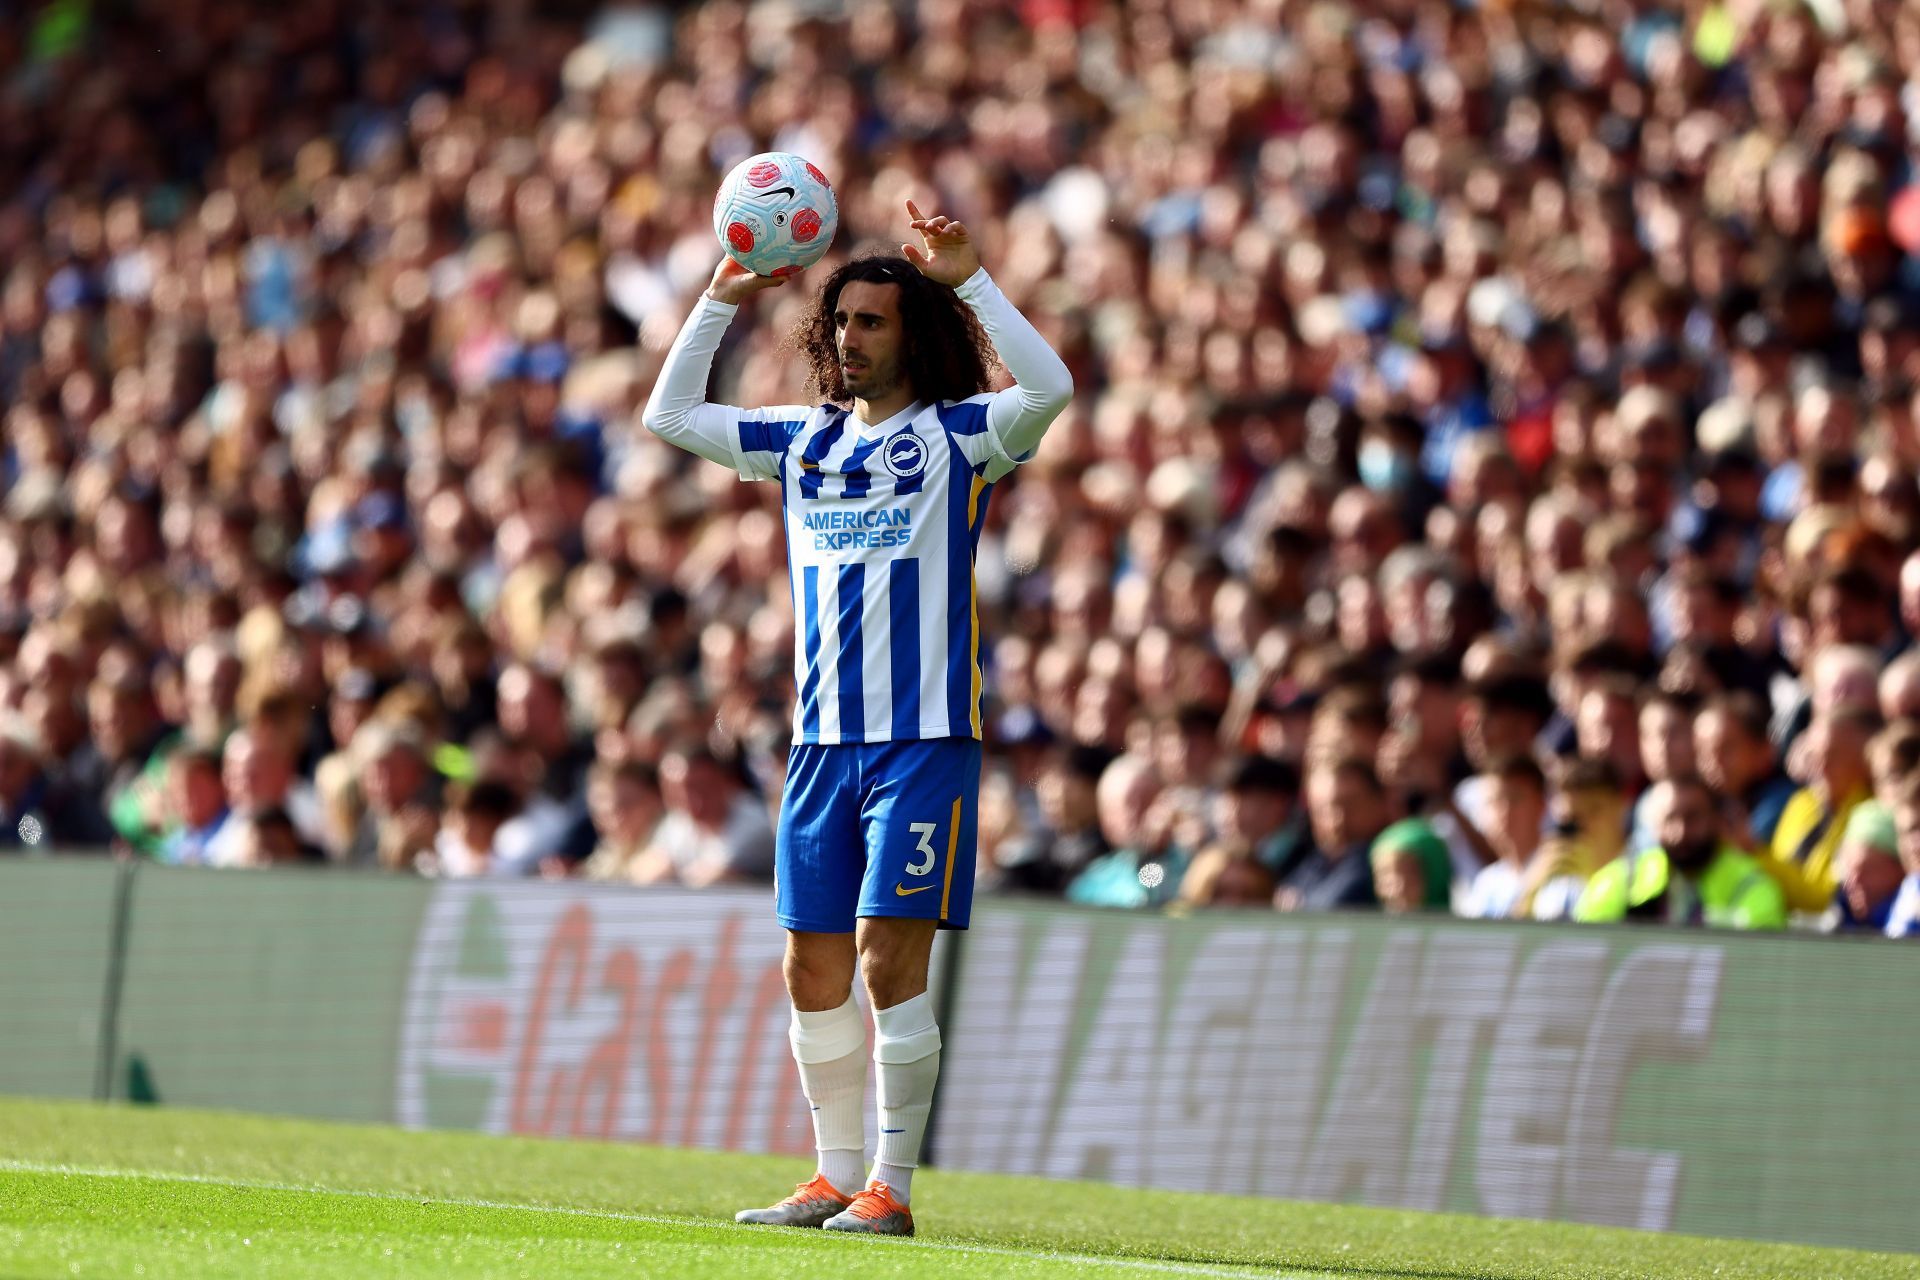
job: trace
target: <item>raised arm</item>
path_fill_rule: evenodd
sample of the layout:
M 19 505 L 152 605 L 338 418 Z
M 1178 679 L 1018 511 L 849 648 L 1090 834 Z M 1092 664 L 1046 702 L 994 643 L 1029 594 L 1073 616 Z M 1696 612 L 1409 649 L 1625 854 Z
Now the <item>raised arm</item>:
M 804 407 L 790 406 L 751 410 L 707 402 L 705 398 L 715 352 L 742 298 L 765 288 L 778 287 L 793 277 L 774 278 L 754 276 L 729 259 L 723 259 L 708 290 L 704 293 L 673 342 L 641 416 L 643 424 L 666 441 L 736 471 L 745 479 L 770 479 L 777 474 L 778 458 L 807 414 Z
M 1047 428 L 1072 398 L 1073 386 L 1069 369 L 1029 321 L 1009 301 L 979 263 L 978 254 L 963 223 L 942 216 L 923 217 L 911 201 L 907 205 L 912 228 L 920 233 L 923 245 L 902 244 L 903 254 L 928 278 L 950 285 L 974 312 L 1016 384 L 991 396 L 986 417 L 990 431 L 1014 462 L 1030 457 Z
M 1070 371 L 1033 325 L 1006 297 L 982 266 L 956 288 L 958 295 L 972 308 L 1016 384 L 994 394 L 988 408 L 988 424 L 1009 454 L 1023 461 L 1034 451 L 1046 430 L 1071 399 L 1074 390 Z
M 740 415 L 738 409 L 706 402 L 705 397 L 715 350 L 738 308 L 703 295 L 675 338 L 641 416 L 643 423 L 662 439 L 730 468 L 735 466 L 734 440 Z

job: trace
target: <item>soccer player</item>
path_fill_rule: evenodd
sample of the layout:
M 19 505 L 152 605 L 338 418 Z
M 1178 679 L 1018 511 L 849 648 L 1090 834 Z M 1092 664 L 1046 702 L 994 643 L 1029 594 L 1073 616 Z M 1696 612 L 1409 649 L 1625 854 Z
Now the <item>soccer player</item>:
M 923 217 L 911 201 L 906 210 L 921 245 L 902 244 L 902 256 L 858 257 L 832 273 L 794 336 L 824 405 L 742 409 L 703 402 L 714 351 L 741 301 L 786 279 L 755 276 L 726 257 L 671 348 L 642 420 L 663 438 L 752 479 L 781 484 L 796 635 L 794 738 L 776 838 L 776 914 L 788 933 L 784 972 L 793 1007 L 789 1037 L 815 1127 L 818 1174 L 771 1208 L 741 1211 L 737 1221 L 911 1236 L 910 1192 L 937 1078 L 941 1044 L 927 981 L 935 930 L 968 927 L 976 850 L 983 683 L 973 561 L 993 485 L 1028 458 L 1073 393 L 1069 370 L 987 276 L 965 226 L 944 216 Z M 863 1185 L 866 1028 L 850 990 L 857 961 L 874 1012 L 879 1128 L 877 1159 Z M 995 351 L 1017 384 L 989 394 L 989 370 Z

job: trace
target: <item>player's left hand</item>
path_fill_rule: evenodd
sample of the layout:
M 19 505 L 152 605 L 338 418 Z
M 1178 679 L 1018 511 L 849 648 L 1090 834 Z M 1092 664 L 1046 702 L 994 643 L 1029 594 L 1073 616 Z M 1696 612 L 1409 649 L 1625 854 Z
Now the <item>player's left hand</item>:
M 904 242 L 901 247 L 904 256 L 927 277 L 953 288 L 966 281 L 981 266 L 978 254 L 963 223 L 942 216 L 924 217 L 910 199 L 906 206 L 912 229 L 920 233 L 923 248 Z

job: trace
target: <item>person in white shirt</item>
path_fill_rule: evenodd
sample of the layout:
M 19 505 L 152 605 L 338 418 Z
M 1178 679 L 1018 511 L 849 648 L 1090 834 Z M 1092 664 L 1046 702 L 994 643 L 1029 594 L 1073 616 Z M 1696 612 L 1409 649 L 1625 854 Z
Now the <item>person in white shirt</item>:
M 1476 874 L 1459 912 L 1467 918 L 1502 919 L 1512 916 L 1524 890 L 1528 865 L 1539 846 L 1547 808 L 1546 782 L 1540 767 L 1528 756 L 1518 755 L 1502 758 L 1485 771 L 1485 811 L 1489 822 L 1484 834 L 1498 857 Z
M 765 881 L 771 878 L 774 865 L 774 833 L 764 804 L 742 784 L 739 774 L 702 746 L 675 748 L 662 759 L 658 775 L 666 808 L 630 878 L 639 883 L 680 883 L 696 888 L 727 881 Z

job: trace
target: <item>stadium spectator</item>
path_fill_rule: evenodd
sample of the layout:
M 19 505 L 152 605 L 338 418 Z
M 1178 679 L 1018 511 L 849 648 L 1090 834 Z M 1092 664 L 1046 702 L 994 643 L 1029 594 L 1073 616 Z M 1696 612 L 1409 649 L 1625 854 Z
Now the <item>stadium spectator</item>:
M 39 741 L 23 720 L 11 715 L 0 726 L 0 847 L 17 849 L 34 846 L 49 835 L 57 849 L 65 833 L 59 828 L 49 829 L 46 808 L 49 792 Z
M 1836 876 L 1838 883 L 1832 906 L 1824 918 L 1823 926 L 1836 931 L 1884 933 L 1904 874 L 1898 852 L 1898 839 L 1892 812 L 1876 800 L 1870 800 L 1853 809 L 1837 855 Z
M 353 865 L 378 865 L 392 869 L 407 866 L 423 845 L 430 844 L 440 823 L 442 783 L 428 761 L 424 743 L 415 727 L 375 719 L 363 724 L 354 734 L 350 750 L 351 773 L 344 782 L 346 794 L 341 802 L 347 813 L 346 840 L 335 856 Z
M 1212 825 L 1222 838 L 1242 845 L 1277 878 L 1286 876 L 1303 849 L 1306 826 L 1304 809 L 1299 803 L 1299 777 L 1291 765 L 1258 754 L 1238 760 L 1227 774 L 1214 802 Z
M 597 841 L 589 857 L 577 867 L 579 875 L 594 881 L 631 882 L 664 813 L 658 771 L 636 759 L 596 762 L 589 774 L 587 794 L 589 813 Z
M 1066 887 L 1066 900 L 1084 905 L 1128 908 L 1164 906 L 1178 894 L 1190 861 L 1187 853 L 1171 843 L 1169 831 L 1156 831 L 1148 816 L 1162 787 L 1150 764 L 1140 756 L 1125 754 L 1108 764 L 1097 782 L 1095 801 L 1101 833 L 1113 851 L 1094 858 Z
M 291 816 L 283 809 L 272 808 L 244 816 L 237 815 L 222 831 L 222 836 L 229 828 L 240 833 L 231 865 L 248 868 L 265 868 L 290 865 L 317 865 L 326 863 L 325 855 L 315 846 L 302 840 Z
M 643 857 L 629 875 L 638 883 L 679 883 L 696 888 L 721 882 L 769 880 L 773 872 L 774 832 L 765 807 L 742 783 L 737 773 L 706 747 L 687 746 L 670 749 L 658 768 L 666 808 Z
M 241 728 L 227 737 L 222 756 L 221 775 L 227 808 L 235 819 L 247 820 L 271 810 L 282 812 L 291 819 L 297 813 L 296 832 L 302 841 L 318 839 L 322 828 L 318 796 L 295 776 L 295 761 L 277 744 L 250 730 Z M 205 851 L 206 861 L 215 866 L 246 865 L 242 856 L 242 843 L 255 839 L 255 833 L 238 821 L 226 823 L 210 840 Z
M 1905 874 L 1889 911 L 1885 931 L 1889 938 L 1920 938 L 1920 791 L 1909 786 L 1892 806 L 1900 861 Z
M 1111 851 L 1103 832 L 1097 797 L 1098 783 L 1108 763 L 1104 752 L 1092 746 L 1057 746 L 1041 770 L 1037 786 L 1038 826 L 1010 840 L 996 855 L 996 887 L 1031 892 L 1060 893 L 1091 864 Z M 1165 756 L 1156 752 L 1156 763 Z
M 214 843 L 231 815 L 223 784 L 221 758 L 210 750 L 187 746 L 173 753 L 168 760 L 165 785 L 166 825 L 157 853 L 159 861 L 176 866 L 211 865 Z
M 1497 760 L 1481 776 L 1486 781 L 1485 810 L 1488 821 L 1486 836 L 1497 858 L 1480 870 L 1472 882 L 1458 910 L 1461 916 L 1482 919 L 1503 919 L 1515 916 L 1539 847 L 1548 809 L 1547 783 L 1543 772 L 1532 758 L 1522 755 Z
M 1395 915 L 1430 911 L 1447 912 L 1452 898 L 1452 860 L 1446 845 L 1425 820 L 1409 817 L 1387 827 L 1374 842 L 1371 853 L 1375 883 L 1382 910 Z
M 1366 761 L 1350 757 L 1322 760 L 1309 768 L 1304 793 L 1313 845 L 1281 883 L 1274 897 L 1275 906 L 1284 911 L 1317 911 L 1377 906 L 1371 855 L 1372 842 L 1386 826 L 1387 808 L 1379 779 Z
M 1629 807 L 1612 767 L 1603 760 L 1575 759 L 1561 771 L 1550 794 L 1548 832 L 1529 865 L 1513 914 L 1517 917 L 1546 921 L 1571 920 L 1580 897 L 1594 873 L 1627 850 Z
M 1695 756 L 1701 775 L 1716 792 L 1730 816 L 1729 838 L 1752 849 L 1769 849 L 1783 810 L 1797 788 L 1778 767 L 1776 751 L 1767 735 L 1767 716 L 1759 699 L 1747 691 L 1734 691 L 1716 695 L 1704 705 L 1694 723 Z
M 119 797 L 131 787 L 149 761 L 166 732 L 145 682 L 127 666 L 99 674 L 88 687 L 85 696 L 89 738 L 74 752 L 68 775 L 74 828 L 68 837 L 77 845 L 109 846 L 118 833 L 110 816 Z
M 450 789 L 445 808 L 445 816 L 429 850 L 413 851 L 413 859 L 424 873 L 451 879 L 459 879 L 513 874 L 512 869 L 504 867 L 497 850 L 500 831 L 520 811 L 520 801 L 510 786 L 495 780 L 482 780 L 469 784 L 458 784 Z
M 1806 758 L 1810 781 L 1791 797 L 1784 808 L 1764 865 L 1780 882 L 1792 910 L 1816 915 L 1828 909 L 1836 883 L 1835 859 L 1852 812 L 1871 797 L 1871 778 L 1867 757 L 1868 742 L 1879 727 L 1877 710 L 1870 705 L 1817 714 L 1806 734 Z
M 1274 879 L 1264 866 L 1241 846 L 1220 842 L 1206 847 L 1195 855 L 1180 882 L 1178 901 L 1186 907 L 1268 907 L 1274 895 Z
M 1723 824 L 1710 789 L 1696 776 L 1682 775 L 1654 785 L 1654 812 L 1660 846 L 1626 853 L 1596 871 L 1575 907 L 1574 920 L 1589 923 L 1632 921 L 1742 929 L 1778 929 L 1786 925 L 1787 907 L 1783 891 L 1760 862 L 1723 841 Z

